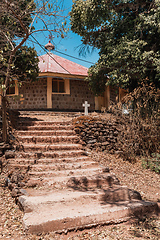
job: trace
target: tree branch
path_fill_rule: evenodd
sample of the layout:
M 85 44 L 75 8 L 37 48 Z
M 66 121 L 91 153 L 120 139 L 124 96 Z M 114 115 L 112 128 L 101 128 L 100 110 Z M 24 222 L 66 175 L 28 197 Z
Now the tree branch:
M 0 33 L 2 33 L 5 37 L 11 46 L 12 48 L 13 51 L 14 49 L 14 47 L 11 41 L 5 33 L 1 30 L 0 29 Z
M 9 2 L 6 0 L 5 0 L 6 4 L 7 4 L 8 8 L 12 13 L 15 18 L 18 19 L 19 22 L 27 37 L 28 33 L 28 30 L 24 24 L 21 18 L 22 17 L 18 17 L 20 16 L 16 14 L 16 13 L 12 8 L 11 3 L 7 3 Z

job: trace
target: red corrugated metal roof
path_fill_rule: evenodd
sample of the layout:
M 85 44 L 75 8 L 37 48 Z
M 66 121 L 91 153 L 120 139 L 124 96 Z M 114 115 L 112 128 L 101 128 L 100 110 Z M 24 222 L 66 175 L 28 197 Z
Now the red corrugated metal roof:
M 46 55 L 39 56 L 39 64 L 40 72 L 50 72 L 66 74 L 78 75 L 87 76 L 88 68 L 85 67 L 71 61 L 56 55 L 52 53 L 48 53 L 50 54 L 44 54 Z

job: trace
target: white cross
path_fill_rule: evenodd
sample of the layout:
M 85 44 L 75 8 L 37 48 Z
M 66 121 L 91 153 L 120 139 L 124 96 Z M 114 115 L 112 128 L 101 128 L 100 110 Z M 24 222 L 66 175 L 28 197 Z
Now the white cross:
M 90 103 L 89 105 L 87 101 L 85 101 L 85 104 L 84 102 L 83 107 L 85 107 L 85 115 L 88 115 L 88 107 L 90 107 Z

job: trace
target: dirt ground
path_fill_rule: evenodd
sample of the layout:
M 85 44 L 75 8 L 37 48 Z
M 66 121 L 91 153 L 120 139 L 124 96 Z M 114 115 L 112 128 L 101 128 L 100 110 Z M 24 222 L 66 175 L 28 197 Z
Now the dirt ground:
M 84 240 L 82 239 L 98 240 L 102 239 L 109 240 L 113 239 L 116 240 L 123 240 L 136 239 L 146 240 L 144 239 L 159 240 L 160 238 L 160 216 L 142 217 L 144 218 L 133 222 L 127 223 L 123 223 L 115 225 L 103 226 L 90 229 L 86 229 L 82 231 L 77 231 L 65 234 L 55 234 L 53 233 L 36 235 L 26 234 L 23 230 L 22 222 L 23 216 L 23 212 L 20 211 L 14 200 L 11 196 L 10 191 L 5 185 L 5 178 L 7 173 L 5 167 L 0 175 L 0 239 L 27 240 L 25 239 L 38 240 L 42 239 L 51 240 Z M 160 205 L 160 175 L 147 169 L 143 169 L 141 163 L 139 159 L 134 164 L 124 161 L 118 156 L 109 154 L 105 152 L 99 152 L 91 151 L 87 149 L 88 153 L 94 160 L 99 162 L 103 166 L 109 167 L 111 173 L 115 174 L 120 181 L 122 185 L 125 185 L 130 188 L 139 191 L 141 195 L 144 200 L 156 201 Z

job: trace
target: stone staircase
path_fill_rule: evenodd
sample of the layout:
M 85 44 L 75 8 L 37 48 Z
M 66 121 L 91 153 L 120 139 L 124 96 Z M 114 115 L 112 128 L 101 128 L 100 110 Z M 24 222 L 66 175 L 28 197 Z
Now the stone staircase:
M 43 119 L 35 120 L 32 116 L 30 120 L 23 115 L 19 123 L 17 133 L 19 139 L 20 147 L 14 159 L 8 159 L 10 168 L 12 169 L 26 169 L 28 172 L 29 179 L 26 185 L 28 194 L 19 197 L 19 204 L 24 211 L 24 226 L 25 230 L 33 233 L 55 231 L 60 232 L 78 229 L 104 224 L 121 222 L 129 219 L 138 213 L 142 214 L 156 209 L 155 203 L 141 201 L 138 193 L 121 185 L 115 175 L 110 174 L 107 168 L 104 168 L 90 158 L 80 143 L 78 138 L 74 132 L 71 119 L 54 119 L 54 116 L 48 120 Z
M 82 174 L 85 175 L 91 172 L 98 172 L 100 169 L 97 163 L 93 161 L 87 156 L 79 143 L 79 139 L 75 134 L 73 130 L 72 121 L 32 121 L 32 119 L 29 121 L 23 121 L 19 122 L 18 130 L 17 132 L 19 140 L 21 144 L 20 151 L 16 153 L 16 162 L 14 159 L 9 161 L 12 169 L 29 169 L 29 177 L 30 175 L 29 186 L 34 180 L 34 186 L 37 180 L 37 185 L 44 185 L 44 182 L 49 185 L 53 185 L 56 179 L 57 183 L 57 178 L 61 179 L 62 175 L 66 181 L 70 178 L 69 177 L 76 174 L 78 176 Z

